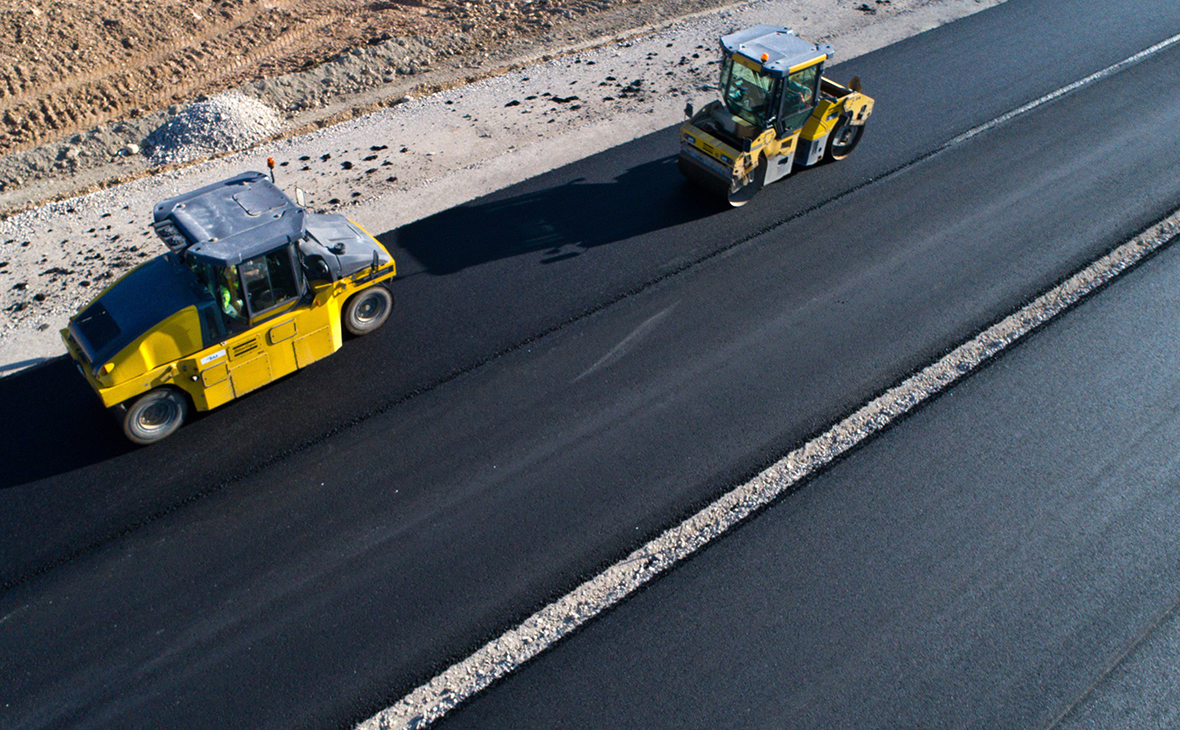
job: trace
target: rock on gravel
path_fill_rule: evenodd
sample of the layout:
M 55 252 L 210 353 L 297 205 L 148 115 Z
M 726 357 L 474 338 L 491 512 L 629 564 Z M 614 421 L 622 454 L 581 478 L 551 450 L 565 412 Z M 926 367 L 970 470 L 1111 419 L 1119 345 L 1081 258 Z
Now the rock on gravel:
M 143 144 L 143 149 L 151 164 L 155 166 L 192 160 L 226 153 L 248 147 L 269 136 L 280 132 L 284 124 L 277 112 L 258 100 L 237 92 L 227 92 L 191 104 L 148 135 Z

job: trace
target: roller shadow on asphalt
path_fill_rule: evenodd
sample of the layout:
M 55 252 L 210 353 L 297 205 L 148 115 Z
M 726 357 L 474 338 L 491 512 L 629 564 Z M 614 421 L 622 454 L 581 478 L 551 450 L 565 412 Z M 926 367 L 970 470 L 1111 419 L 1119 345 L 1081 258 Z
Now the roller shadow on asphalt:
M 70 359 L 62 357 L 0 379 L 0 452 L 0 490 L 64 473 L 118 456 L 134 448 L 123 437 L 115 422 L 101 405 Z
M 632 167 L 610 182 L 592 183 L 580 178 L 562 185 L 506 198 L 483 199 L 436 214 L 378 237 L 387 247 L 397 245 L 418 261 L 429 274 L 440 275 L 451 274 L 473 266 L 522 255 L 539 254 L 538 264 L 546 265 L 573 258 L 588 249 L 630 239 L 661 229 L 681 225 L 728 210 L 728 206 L 687 182 L 678 171 L 675 155 Z

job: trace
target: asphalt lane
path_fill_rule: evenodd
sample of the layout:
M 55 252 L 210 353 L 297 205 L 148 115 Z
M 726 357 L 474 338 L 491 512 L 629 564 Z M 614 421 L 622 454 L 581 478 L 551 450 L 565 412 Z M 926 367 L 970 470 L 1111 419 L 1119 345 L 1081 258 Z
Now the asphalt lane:
M 6 467 L 0 474 L 0 582 L 8 585 L 204 497 L 409 398 L 717 252 L 774 227 L 917 158 L 964 131 L 1156 43 L 1180 27 L 1180 8 L 1168 1 L 1090 3 L 1080 7 L 1042 0 L 1019 0 L 910 39 L 831 70 L 837 79 L 859 74 L 879 103 L 864 143 L 847 163 L 811 170 L 761 193 L 759 205 L 725 212 L 684 183 L 674 168 L 675 134 L 669 129 L 380 237 L 393 248 L 402 274 L 394 286 L 399 306 L 390 327 L 345 349 L 329 360 L 194 422 L 175 438 L 148 450 L 130 450 L 65 361 L 0 383 L 0 460 Z M 1082 119 L 1060 119 L 1061 133 L 1088 122 L 1103 128 L 1119 120 L 1113 111 L 1094 109 Z M 1151 201 L 1134 199 L 1099 208 L 1147 219 Z M 1126 145 L 1136 153 L 1160 141 L 1158 128 Z
M 719 212 L 682 183 L 673 169 L 674 134 L 646 138 L 383 238 L 399 248 L 398 321 L 309 370 L 193 423 L 157 448 L 134 450 L 87 436 L 101 427 L 92 407 L 74 404 L 67 367 L 3 380 L 6 486 L 0 494 L 0 566 L 12 584 L 0 599 L 1 718 L 12 726 L 332 726 L 363 718 L 888 385 L 1179 203 L 1176 142 L 1157 131 L 1177 127 L 1172 53 L 852 194 L 845 193 L 927 152 L 964 130 L 1180 31 L 1180 9 L 1160 3 L 1160 23 L 1149 27 L 1121 16 L 1098 34 L 1088 16 L 1073 18 L 1073 41 L 1091 39 L 1099 50 L 1070 54 L 1059 25 L 1034 44 L 1039 13 L 1060 19 L 1050 3 L 1016 1 L 858 60 L 839 72 L 878 80 L 869 93 L 955 110 L 915 128 L 905 106 L 882 107 L 856 156 L 778 184 L 741 211 Z M 987 61 L 995 74 L 950 81 L 959 68 Z M 943 99 L 951 87 L 972 89 L 972 105 Z M 36 386 L 55 392 L 47 414 Z M 430 239 L 450 252 L 430 254 Z
M 1173 246 L 911 415 L 897 425 L 438 724 L 441 729 L 577 727 L 712 728 L 957 727 L 1150 729 L 1176 726 L 1177 609 L 1180 605 L 1180 459 L 1174 447 L 1180 435 L 1180 250 Z

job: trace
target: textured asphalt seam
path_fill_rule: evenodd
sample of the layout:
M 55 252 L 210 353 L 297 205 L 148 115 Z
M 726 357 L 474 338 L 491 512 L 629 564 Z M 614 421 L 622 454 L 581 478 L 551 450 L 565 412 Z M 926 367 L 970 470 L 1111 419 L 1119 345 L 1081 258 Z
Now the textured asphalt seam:
M 1080 707 L 1094 695 L 1100 685 L 1111 675 L 1125 664 L 1158 630 L 1161 625 L 1175 617 L 1180 609 L 1180 599 L 1174 602 L 1138 635 L 1130 641 L 1121 653 L 1072 701 L 1046 726 L 1044 730 L 1055 730 Z
M 1180 208 L 1152 226 L 1085 267 L 927 367 L 887 391 L 743 484 L 646 544 L 402 698 L 399 702 L 357 725 L 357 730 L 396 730 L 425 727 L 536 656 L 759 511 L 795 489 L 796 485 L 946 388 L 1172 242 L 1180 232 Z M 997 126 L 1124 69 L 1179 42 L 1180 33 L 1133 56 L 972 129 L 927 154 L 708 255 L 639 288 L 643 289 L 844 197 L 867 185 L 879 182 Z M 604 309 L 627 295 L 595 309 Z

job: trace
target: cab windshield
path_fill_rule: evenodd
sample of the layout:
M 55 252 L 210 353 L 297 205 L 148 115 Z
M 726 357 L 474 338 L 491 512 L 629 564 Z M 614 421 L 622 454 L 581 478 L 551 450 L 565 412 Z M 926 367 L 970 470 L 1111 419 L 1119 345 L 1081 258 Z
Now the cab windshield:
M 302 295 L 302 280 L 294 267 L 296 258 L 290 245 L 247 260 L 237 265 L 211 262 L 193 257 L 186 257 L 186 263 L 195 275 L 198 283 L 216 302 L 227 331 L 231 333 L 240 332 L 248 327 L 253 318 L 276 315 L 295 304 Z
M 760 128 L 766 128 L 774 115 L 772 111 L 776 88 L 776 79 L 762 74 L 749 68 L 741 63 L 735 63 L 732 53 L 724 59 L 721 72 L 720 86 L 724 102 L 731 113 Z
M 291 251 L 286 247 L 246 260 L 238 267 L 248 303 L 249 310 L 252 315 L 261 314 L 298 298 L 301 292 L 293 264 Z

